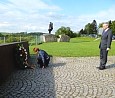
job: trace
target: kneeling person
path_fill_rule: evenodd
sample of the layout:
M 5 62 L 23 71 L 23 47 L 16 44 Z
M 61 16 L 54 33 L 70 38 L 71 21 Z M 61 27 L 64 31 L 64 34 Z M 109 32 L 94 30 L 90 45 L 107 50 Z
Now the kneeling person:
M 50 57 L 47 52 L 38 48 L 34 48 L 33 50 L 37 55 L 37 62 L 40 66 L 40 68 L 44 68 L 48 66 L 50 59 Z

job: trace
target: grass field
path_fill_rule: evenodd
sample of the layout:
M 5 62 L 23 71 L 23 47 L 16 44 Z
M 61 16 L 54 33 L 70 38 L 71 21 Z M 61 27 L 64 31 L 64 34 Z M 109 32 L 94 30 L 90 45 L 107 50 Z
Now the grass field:
M 53 56 L 71 57 L 79 57 L 94 56 L 99 56 L 99 52 L 100 52 L 98 47 L 99 47 L 100 40 L 95 40 L 94 38 L 84 37 L 79 37 L 77 38 L 73 38 L 69 41 L 71 42 L 50 42 L 41 44 L 37 46 L 33 45 L 35 46 L 31 46 L 29 47 L 30 51 L 30 54 L 34 54 L 32 50 L 33 50 L 34 47 L 39 47 L 39 48 L 44 50 L 48 52 L 48 54 L 52 55 Z M 109 50 L 109 55 L 115 55 L 115 42 L 113 40 L 112 44 L 110 52 Z

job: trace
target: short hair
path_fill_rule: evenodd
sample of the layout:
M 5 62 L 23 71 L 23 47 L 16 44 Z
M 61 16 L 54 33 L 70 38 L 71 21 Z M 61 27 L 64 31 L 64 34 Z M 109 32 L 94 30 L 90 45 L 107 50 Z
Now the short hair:
M 102 24 L 107 24 L 109 27 L 109 22 L 105 22 Z
M 39 48 L 33 48 L 34 53 L 35 52 L 39 51 Z

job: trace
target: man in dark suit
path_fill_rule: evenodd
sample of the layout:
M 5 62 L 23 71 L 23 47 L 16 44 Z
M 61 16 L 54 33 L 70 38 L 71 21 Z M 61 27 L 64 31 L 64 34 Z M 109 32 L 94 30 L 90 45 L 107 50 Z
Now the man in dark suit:
M 109 28 L 109 24 L 107 23 L 103 23 L 103 31 L 100 43 L 99 47 L 100 49 L 100 64 L 99 69 L 102 70 L 106 69 L 105 66 L 107 62 L 107 58 L 108 52 L 109 51 L 111 47 L 112 37 L 112 30 Z

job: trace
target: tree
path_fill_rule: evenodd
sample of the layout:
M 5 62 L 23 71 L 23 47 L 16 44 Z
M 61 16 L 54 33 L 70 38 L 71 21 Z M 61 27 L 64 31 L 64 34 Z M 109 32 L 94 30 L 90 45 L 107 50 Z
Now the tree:
M 103 23 L 99 23 L 99 24 L 98 28 L 102 28 Z
M 111 26 L 112 32 L 114 36 L 115 34 L 115 21 L 112 21 Z
M 74 35 L 75 35 L 71 29 L 69 28 L 71 27 L 66 27 L 62 26 L 62 27 L 58 29 L 55 33 L 55 35 L 58 35 L 56 36 L 63 34 L 67 35 L 72 38 L 73 36 Z
M 111 28 L 112 27 L 112 23 L 110 19 L 109 24 L 109 28 Z
M 84 34 L 89 34 L 87 35 L 92 34 L 97 34 L 97 24 L 96 20 L 92 20 L 94 21 L 91 23 L 87 23 L 89 24 L 85 25 Z
M 96 20 L 93 20 L 92 24 L 91 24 L 93 28 L 93 34 L 97 34 L 97 24 Z
M 88 34 L 94 34 L 93 29 L 93 25 L 90 23 L 89 23 L 85 26 L 85 30 L 84 30 L 86 34 L 90 35 Z
M 85 34 L 87 33 L 85 32 L 82 28 L 79 32 L 80 35 Z
M 0 35 L 0 37 L 3 37 L 4 36 L 1 32 Z

